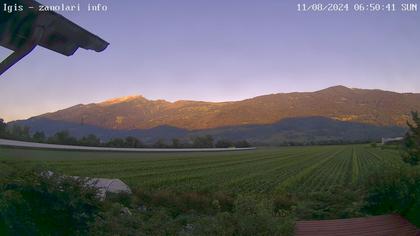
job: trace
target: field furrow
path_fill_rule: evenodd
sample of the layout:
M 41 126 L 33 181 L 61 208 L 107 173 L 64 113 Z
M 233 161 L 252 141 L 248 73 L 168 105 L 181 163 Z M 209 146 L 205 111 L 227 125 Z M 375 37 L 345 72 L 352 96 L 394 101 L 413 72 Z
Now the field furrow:
M 275 194 L 281 191 L 304 192 L 331 190 L 334 186 L 361 185 L 373 172 L 386 168 L 392 168 L 402 163 L 397 150 L 383 150 L 365 145 L 357 145 L 343 146 L 323 146 L 262 148 L 252 151 L 208 153 L 119 153 L 21 149 L 7 148 L 0 148 L 0 171 L 6 172 L 20 166 L 32 167 L 39 165 L 51 170 L 62 172 L 69 175 L 110 178 L 120 178 L 132 187 L 147 190 L 169 189 L 181 191 L 222 191 L 236 193 L 269 194 Z

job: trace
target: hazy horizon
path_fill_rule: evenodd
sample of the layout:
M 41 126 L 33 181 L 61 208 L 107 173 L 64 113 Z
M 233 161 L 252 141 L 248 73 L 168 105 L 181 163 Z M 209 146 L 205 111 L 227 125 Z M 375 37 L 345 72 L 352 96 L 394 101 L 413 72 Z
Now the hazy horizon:
M 8 121 L 26 118 L 80 104 L 93 103 L 129 95 L 141 95 L 151 100 L 162 99 L 169 101 L 192 100 L 219 102 L 224 101 L 236 101 L 272 93 L 311 92 L 338 85 L 354 88 L 387 90 L 402 93 L 420 93 L 419 75 L 420 71 L 420 30 L 418 13 L 306 13 L 296 12 L 296 1 L 256 0 L 202 1 L 183 0 L 175 1 L 140 1 L 128 0 L 121 2 L 102 0 L 109 8 L 108 12 L 98 13 L 79 12 L 75 13 L 59 13 L 111 43 L 102 54 L 81 49 L 71 57 L 66 57 L 40 47 L 0 78 L 0 117 Z M 10 51 L 0 47 L 0 59 L 4 58 Z M 61 3 L 57 0 L 38 0 L 44 4 Z M 65 3 L 74 3 L 78 1 L 70 0 Z

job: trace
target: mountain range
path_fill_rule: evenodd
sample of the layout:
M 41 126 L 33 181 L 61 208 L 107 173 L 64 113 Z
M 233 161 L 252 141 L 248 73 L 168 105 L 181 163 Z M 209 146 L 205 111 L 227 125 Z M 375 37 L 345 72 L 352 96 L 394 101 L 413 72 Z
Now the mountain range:
M 141 96 L 132 96 L 113 99 L 98 103 L 79 105 L 12 123 L 30 126 L 32 131 L 41 130 L 49 133 L 64 129 L 72 130 L 77 135 L 85 134 L 89 130 L 98 134 L 103 133 L 105 138 L 132 133 L 139 137 L 152 140 L 160 136 L 164 138 L 202 134 L 212 134 L 218 137 L 225 137 L 235 139 L 241 138 L 258 142 L 264 140 L 271 143 L 299 137 L 299 140 L 308 140 L 308 138 L 339 139 L 345 139 L 350 136 L 359 139 L 377 139 L 381 136 L 402 135 L 411 111 L 420 109 L 420 94 L 408 93 L 399 93 L 387 91 L 349 88 L 342 86 L 337 86 L 313 92 L 301 92 L 270 94 L 240 101 L 224 102 L 183 101 L 170 102 L 163 100 L 149 100 Z

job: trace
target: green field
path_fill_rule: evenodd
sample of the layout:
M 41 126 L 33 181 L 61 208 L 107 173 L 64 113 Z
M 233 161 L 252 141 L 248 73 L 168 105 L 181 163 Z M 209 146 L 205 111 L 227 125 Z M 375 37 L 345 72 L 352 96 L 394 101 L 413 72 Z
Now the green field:
M 147 190 L 159 190 L 166 189 L 184 191 L 221 191 L 239 193 L 271 194 L 281 190 L 304 192 L 315 190 L 324 190 L 339 185 L 360 184 L 371 172 L 401 163 L 398 152 L 393 150 L 383 150 L 363 145 L 345 146 L 286 147 L 282 148 L 261 148 L 254 151 L 206 153 L 119 153 L 40 150 L 0 148 L 0 169 L 6 170 L 21 166 L 31 166 L 40 165 L 52 170 L 59 171 L 69 175 L 111 178 L 120 178 L 132 187 Z

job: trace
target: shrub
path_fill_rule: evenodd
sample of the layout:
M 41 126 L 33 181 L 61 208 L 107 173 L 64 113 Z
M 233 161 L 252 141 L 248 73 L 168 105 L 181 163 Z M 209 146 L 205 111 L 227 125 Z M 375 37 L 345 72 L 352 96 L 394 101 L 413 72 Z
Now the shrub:
M 87 180 L 61 176 L 56 174 L 46 174 L 46 172 L 31 170 L 17 170 L 4 177 L 0 181 L 0 235 L 70 235 L 83 234 L 87 232 L 89 223 L 93 221 L 96 215 L 100 210 L 100 203 L 97 198 L 97 190 L 85 184 Z
M 353 189 L 350 187 L 340 187 L 336 186 L 329 189 L 328 191 L 312 192 L 300 197 L 296 210 L 296 214 L 298 218 L 311 220 L 318 219 L 316 220 L 332 219 L 347 218 L 363 216 L 362 209 L 364 203 L 363 200 L 363 195 L 361 190 Z
M 280 216 L 286 216 L 294 214 L 296 209 L 297 203 L 296 198 L 290 194 L 282 194 L 275 196 L 273 200 L 273 209 L 276 214 Z
M 367 183 L 366 189 L 368 191 L 366 199 L 367 203 L 365 209 L 368 213 L 375 214 L 382 214 L 397 213 L 401 214 L 420 227 L 420 170 L 415 168 L 410 168 L 400 167 L 402 168 L 383 172 L 377 173 L 371 177 Z
M 227 194 L 219 192 L 214 193 L 192 192 L 182 192 L 182 193 L 163 190 L 153 193 L 149 193 L 139 190 L 134 193 L 135 197 L 134 204 L 140 205 L 144 205 L 152 207 L 164 207 L 175 216 L 182 214 L 194 212 L 203 213 L 213 213 L 217 211 L 229 211 L 233 209 L 234 200 L 233 197 Z
M 236 222 L 236 235 L 287 235 L 292 233 L 293 229 L 292 218 L 287 218 L 277 217 L 273 209 L 273 205 L 271 201 L 265 200 L 258 200 L 254 198 L 249 196 L 244 197 L 239 195 L 235 202 L 235 206 L 234 215 Z
M 275 213 L 272 201 L 260 200 L 253 197 L 248 197 L 240 196 L 235 199 L 230 195 L 223 193 L 211 193 L 189 192 L 185 193 L 166 191 L 161 191 L 153 193 L 148 193 L 143 191 L 137 190 L 133 197 L 131 215 L 127 215 L 121 214 L 121 209 L 124 205 L 113 203 L 111 209 L 115 209 L 102 214 L 93 225 L 91 233 L 95 235 L 216 235 L 292 235 L 294 227 L 294 218 L 290 215 L 286 217 L 282 217 Z
M 39 170 L 10 170 L 0 176 L 0 235 L 290 235 L 293 231 L 293 214 L 285 216 L 277 214 L 275 209 L 290 209 L 289 199 L 277 199 L 274 205 L 272 201 L 240 196 L 235 198 L 231 195 L 223 193 L 193 192 L 173 192 L 169 191 L 149 192 L 138 190 L 133 195 L 123 194 L 108 194 L 106 200 L 102 202 L 98 199 L 98 190 L 89 186 L 87 179 L 68 177 Z
M 420 161 L 420 117 L 418 113 L 419 112 L 412 112 L 412 117 L 413 123 L 407 122 L 409 129 L 404 140 L 404 151 L 402 155 L 403 161 L 410 164 L 411 165 L 417 165 Z
M 191 221 L 192 228 L 190 231 L 184 230 L 183 235 L 197 235 L 201 236 L 210 235 L 235 235 L 236 232 L 235 219 L 231 214 L 227 212 L 223 212 L 218 214 L 214 216 L 205 216 L 197 217 Z

